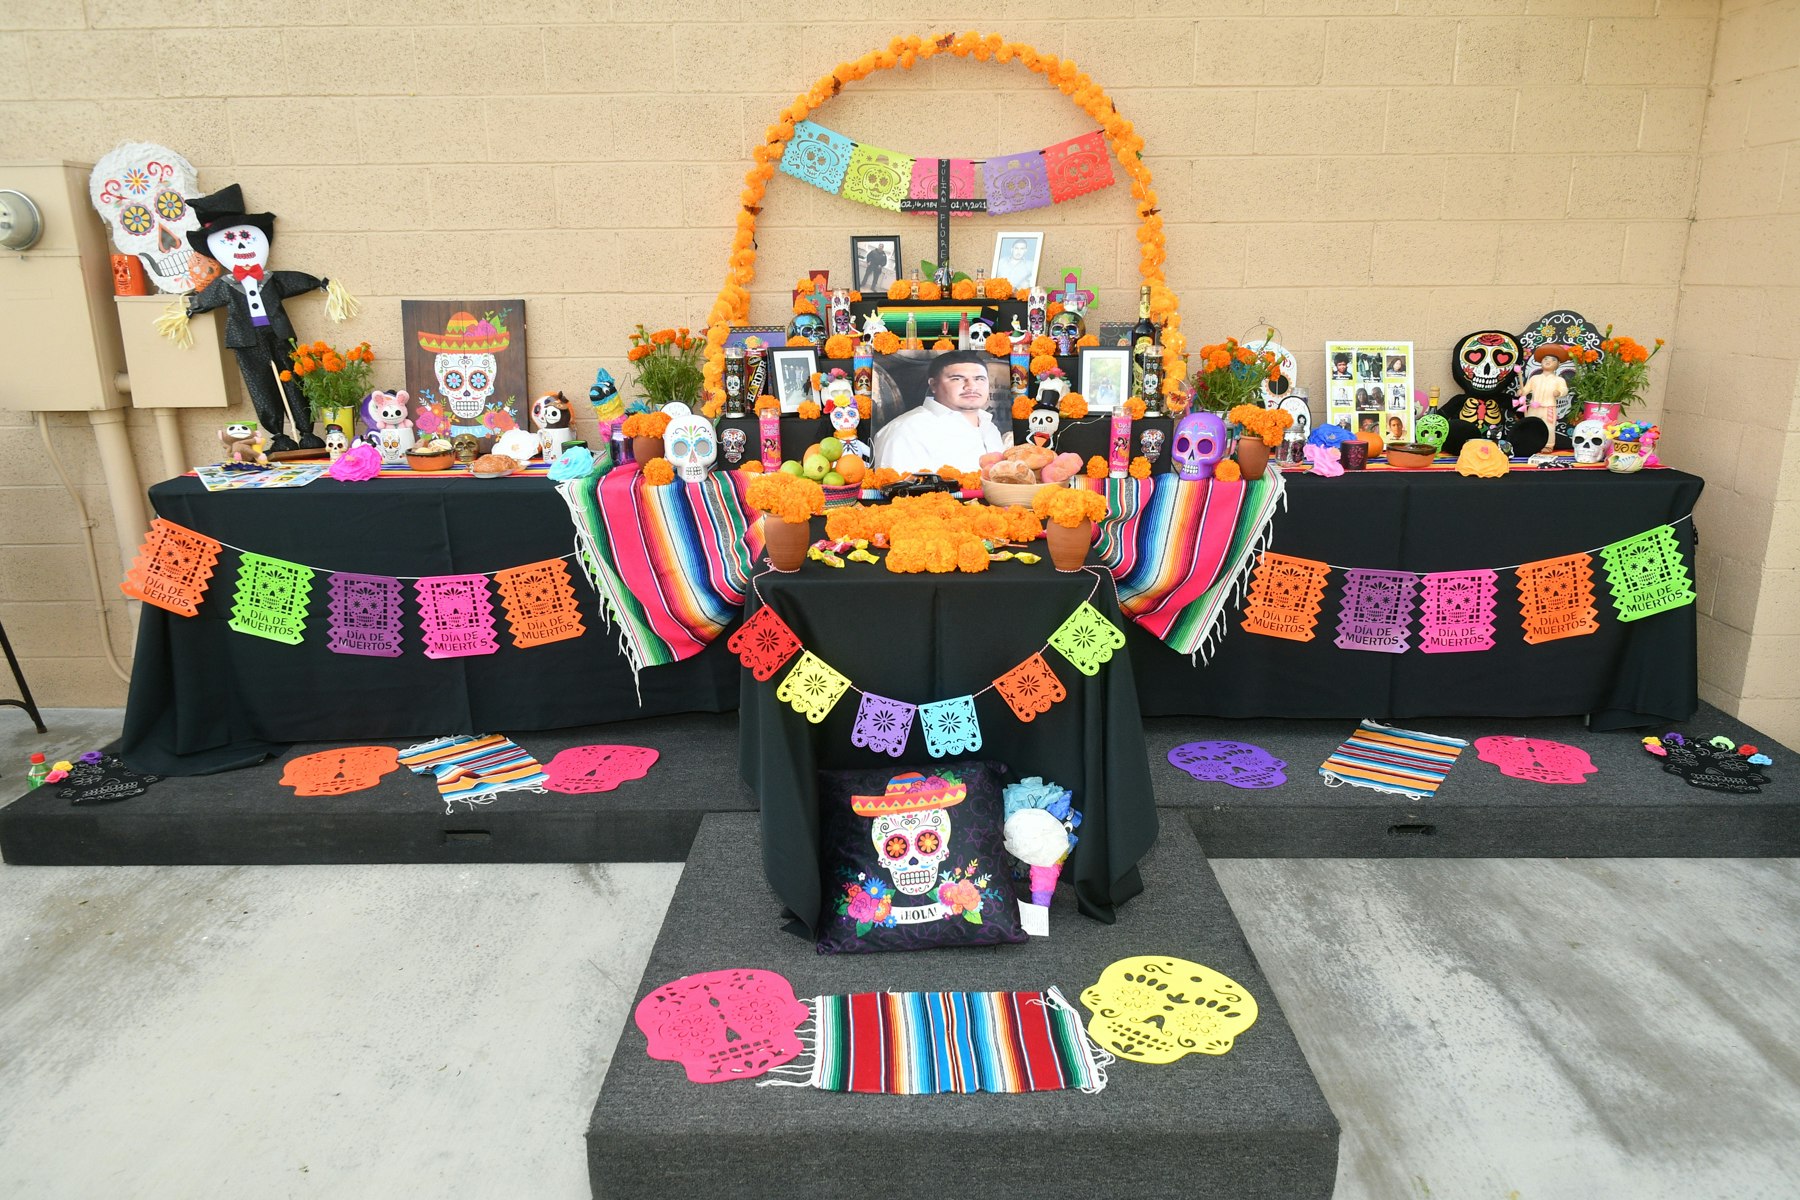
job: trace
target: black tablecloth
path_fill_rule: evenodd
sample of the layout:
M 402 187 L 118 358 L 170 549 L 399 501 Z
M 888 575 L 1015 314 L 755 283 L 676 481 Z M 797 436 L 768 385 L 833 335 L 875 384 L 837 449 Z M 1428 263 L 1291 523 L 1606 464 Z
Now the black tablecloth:
M 1374 718 L 1587 715 L 1598 730 L 1687 720 L 1697 708 L 1696 609 L 1693 605 L 1628 623 L 1618 622 L 1597 553 L 1593 563 L 1599 631 L 1591 635 L 1528 646 L 1522 638 L 1516 576 L 1502 570 L 1497 581 L 1495 646 L 1480 653 L 1424 654 L 1415 649 L 1400 655 L 1341 650 L 1334 645 L 1343 574 L 1332 572 L 1313 642 L 1301 643 L 1246 633 L 1234 609 L 1227 636 L 1209 664 L 1198 668 L 1133 624 L 1128 631 L 1145 715 Z M 1300 473 L 1288 476 L 1288 507 L 1274 520 L 1271 550 L 1343 566 L 1427 572 L 1499 567 L 1596 548 L 1692 513 L 1704 483 L 1698 477 L 1675 470 L 1649 470 L 1625 477 L 1594 471 L 1546 470 L 1487 480 L 1433 472 L 1351 472 L 1331 480 Z M 1693 579 L 1695 532 L 1692 520 L 1674 526 Z
M 1035 652 L 1085 598 L 1123 628 L 1111 586 L 1098 571 L 1057 574 L 1047 559 L 1035 566 L 1007 562 L 982 575 L 895 575 L 878 566 L 853 565 L 841 571 L 812 565 L 793 575 L 766 573 L 759 578 L 760 593 L 810 650 L 865 690 L 915 704 L 975 693 Z M 1063 878 L 1072 882 L 1082 912 L 1101 920 L 1112 921 L 1114 907 L 1142 890 L 1135 864 L 1155 841 L 1157 825 L 1131 660 L 1121 651 L 1093 677 L 1083 675 L 1052 649 L 1043 652 L 1069 696 L 1029 723 L 1020 722 L 1000 695 L 990 690 L 975 700 L 982 736 L 980 751 L 955 757 L 1007 763 L 1011 780 L 1036 775 L 1070 788 L 1085 820 Z M 742 776 L 761 798 L 764 872 L 788 911 L 809 929 L 816 928 L 821 902 L 816 769 L 885 766 L 927 770 L 956 761 L 930 759 L 916 721 L 905 754 L 897 759 L 850 744 L 859 696 L 848 691 L 821 724 L 813 725 L 775 696 L 783 672 L 761 684 L 744 670 L 739 713 Z
M 497 593 L 494 600 L 500 649 L 489 656 L 436 660 L 424 657 L 411 590 L 407 593 L 405 654 L 395 659 L 332 654 L 326 634 L 328 591 L 323 573 L 314 579 L 305 641 L 294 647 L 228 629 L 238 554 L 224 550 L 195 619 L 143 605 L 121 748 L 132 767 L 160 774 L 199 774 L 251 764 L 293 741 L 407 741 L 451 734 L 543 730 L 688 711 L 725 712 L 736 705 L 738 663 L 720 641 L 692 660 L 641 672 L 642 703 L 628 666 L 600 618 L 597 597 L 573 560 L 569 570 L 588 633 L 583 637 L 523 651 L 512 646 Z M 342 484 L 325 478 L 303 488 L 207 493 L 195 478 L 178 478 L 154 486 L 149 494 L 158 515 L 237 547 L 319 568 L 409 577 L 498 570 L 571 553 L 574 535 L 566 506 L 545 477 L 518 477 L 488 481 L 448 475 Z

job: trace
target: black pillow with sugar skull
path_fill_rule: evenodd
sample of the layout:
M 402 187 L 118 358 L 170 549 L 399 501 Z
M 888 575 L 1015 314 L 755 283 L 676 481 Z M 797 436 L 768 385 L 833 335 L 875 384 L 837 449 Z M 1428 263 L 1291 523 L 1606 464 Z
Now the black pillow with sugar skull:
M 1024 942 L 1009 862 L 1004 849 L 1003 764 L 983 761 L 820 772 L 822 911 L 817 946 L 820 953 L 855 953 Z

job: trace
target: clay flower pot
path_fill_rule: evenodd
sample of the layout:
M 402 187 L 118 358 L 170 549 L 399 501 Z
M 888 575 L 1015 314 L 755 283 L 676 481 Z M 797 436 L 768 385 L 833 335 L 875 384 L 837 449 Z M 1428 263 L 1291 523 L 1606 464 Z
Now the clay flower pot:
M 1239 437 L 1235 457 L 1240 467 L 1242 479 L 1246 481 L 1260 480 L 1265 472 L 1270 453 L 1268 445 L 1258 438 L 1246 434 Z
M 639 436 L 632 439 L 632 448 L 635 461 L 641 466 L 647 464 L 653 459 L 664 455 L 664 439 Z
M 1085 518 L 1079 525 L 1072 528 L 1061 525 L 1053 521 L 1045 523 L 1045 534 L 1048 550 L 1056 570 L 1066 573 L 1078 571 L 1084 566 L 1093 538 L 1093 521 Z
M 776 517 L 765 514 L 761 519 L 767 555 L 771 566 L 776 571 L 791 573 L 798 570 L 805 560 L 810 541 L 810 523 L 788 523 Z

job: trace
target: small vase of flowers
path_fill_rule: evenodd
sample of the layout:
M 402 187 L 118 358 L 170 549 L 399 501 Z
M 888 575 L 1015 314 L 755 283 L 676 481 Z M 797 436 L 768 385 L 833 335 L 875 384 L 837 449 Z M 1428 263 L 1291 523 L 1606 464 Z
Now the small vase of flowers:
M 673 328 L 649 331 L 640 323 L 630 337 L 631 346 L 626 356 L 635 369 L 637 389 L 651 407 L 659 409 L 671 402 L 681 402 L 694 412 L 699 412 L 702 386 L 702 362 L 706 348 L 702 339 L 694 338 L 687 328 Z

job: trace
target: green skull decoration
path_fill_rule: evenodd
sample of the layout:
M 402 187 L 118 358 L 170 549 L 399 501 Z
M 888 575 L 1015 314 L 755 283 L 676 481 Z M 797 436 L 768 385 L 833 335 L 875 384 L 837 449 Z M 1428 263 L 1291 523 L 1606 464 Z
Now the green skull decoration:
M 1434 412 L 1419 418 L 1415 430 L 1415 437 L 1418 442 L 1430 445 L 1435 452 L 1441 450 L 1449 434 L 1449 421 L 1443 416 Z

